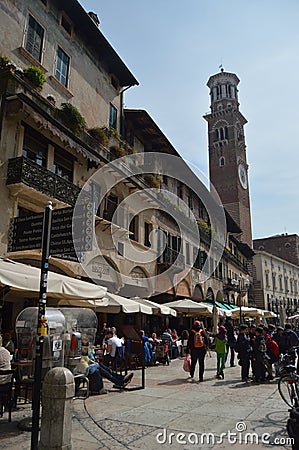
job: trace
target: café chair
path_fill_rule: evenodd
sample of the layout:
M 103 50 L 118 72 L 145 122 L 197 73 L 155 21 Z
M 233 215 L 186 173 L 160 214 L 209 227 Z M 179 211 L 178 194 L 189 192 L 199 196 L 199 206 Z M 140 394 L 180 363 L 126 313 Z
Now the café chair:
M 0 375 L 11 375 L 10 381 L 9 382 L 4 384 L 0 384 L 0 417 L 2 417 L 4 412 L 7 411 L 8 413 L 8 421 L 11 422 L 11 416 L 14 400 L 13 396 L 14 378 L 14 370 L 4 370 L 0 369 Z

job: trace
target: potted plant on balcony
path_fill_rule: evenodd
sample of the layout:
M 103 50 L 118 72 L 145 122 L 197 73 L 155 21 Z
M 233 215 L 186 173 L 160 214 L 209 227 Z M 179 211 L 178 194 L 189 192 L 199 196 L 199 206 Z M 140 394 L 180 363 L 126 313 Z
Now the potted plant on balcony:
M 23 69 L 24 76 L 24 79 L 35 89 L 39 91 L 41 91 L 46 80 L 45 74 L 44 73 L 39 67 L 33 66 L 29 66 Z
M 114 146 L 110 146 L 109 151 L 110 149 L 111 154 L 116 158 L 120 158 L 126 155 L 125 149 L 118 145 L 112 145 Z
M 84 118 L 79 111 L 75 106 L 69 103 L 62 103 L 60 109 L 58 109 L 58 118 L 62 121 L 64 125 L 68 128 L 75 134 L 77 134 L 86 129 L 86 123 Z
M 109 141 L 109 139 L 107 135 L 107 128 L 105 127 L 96 127 L 89 129 L 88 132 L 95 140 L 101 144 L 106 147 L 108 145 Z
M 143 177 L 144 181 L 149 185 L 154 188 L 159 188 L 160 186 L 161 179 L 159 175 L 150 174 L 150 173 L 148 174 L 144 174 Z
M 0 69 L 3 70 L 1 69 L 6 69 L 8 65 L 10 62 L 9 58 L 3 55 L 0 55 Z

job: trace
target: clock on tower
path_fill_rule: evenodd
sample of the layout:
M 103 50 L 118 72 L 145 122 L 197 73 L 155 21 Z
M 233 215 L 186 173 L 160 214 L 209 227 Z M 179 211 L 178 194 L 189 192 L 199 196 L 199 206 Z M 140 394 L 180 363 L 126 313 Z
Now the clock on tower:
M 208 81 L 207 85 L 210 89 L 211 111 L 203 117 L 208 123 L 209 161 L 210 180 L 216 189 L 223 204 L 223 205 L 239 226 L 242 232 L 238 239 L 252 247 L 251 217 L 248 178 L 248 168 L 246 156 L 246 149 L 244 133 L 244 125 L 248 122 L 239 110 L 238 93 L 237 87 L 240 81 L 235 74 L 226 72 L 222 68 L 221 72 L 211 76 Z

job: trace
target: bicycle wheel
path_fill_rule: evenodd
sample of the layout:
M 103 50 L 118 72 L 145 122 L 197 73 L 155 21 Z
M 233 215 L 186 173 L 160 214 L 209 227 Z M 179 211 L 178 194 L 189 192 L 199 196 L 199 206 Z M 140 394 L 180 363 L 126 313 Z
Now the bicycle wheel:
M 289 407 L 293 408 L 299 406 L 299 377 L 295 374 L 286 374 L 281 377 L 278 382 L 278 390 L 280 395 L 282 399 Z

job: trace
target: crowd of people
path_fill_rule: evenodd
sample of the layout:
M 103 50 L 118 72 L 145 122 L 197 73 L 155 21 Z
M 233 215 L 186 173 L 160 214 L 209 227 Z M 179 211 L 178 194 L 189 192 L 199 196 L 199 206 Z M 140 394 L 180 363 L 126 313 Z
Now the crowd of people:
M 211 347 L 215 350 L 217 358 L 216 378 L 220 379 L 224 379 L 224 369 L 229 357 L 229 366 L 233 368 L 236 364 L 236 358 L 241 368 L 241 380 L 245 382 L 262 383 L 273 380 L 275 376 L 275 365 L 279 360 L 279 356 L 289 352 L 290 360 L 295 365 L 296 353 L 299 353 L 299 335 L 299 330 L 293 330 L 291 324 L 287 323 L 285 327 L 277 326 L 270 324 L 266 326 L 251 324 L 242 324 L 238 327 L 234 328 L 231 318 L 227 318 L 226 323 L 218 325 L 218 333 L 214 336 L 205 331 L 201 322 L 195 320 L 189 338 L 186 353 L 191 356 L 190 373 L 190 377 L 193 378 L 197 361 L 199 365 L 199 382 L 203 381 L 203 377 L 205 366 L 205 357 L 207 352 Z M 299 357 L 297 360 L 297 373 L 299 373 Z
M 191 329 L 182 330 L 180 336 L 175 329 L 167 329 L 158 336 L 152 332 L 148 337 L 143 329 L 139 331 L 140 340 L 142 340 L 144 349 L 144 358 L 146 365 L 154 365 L 158 363 L 158 347 L 166 349 L 165 362 L 178 357 L 185 357 L 190 359 L 190 379 L 194 378 L 196 366 L 198 362 L 198 382 L 204 381 L 205 363 L 206 353 L 213 349 L 216 353 L 216 378 L 220 380 L 224 378 L 226 364 L 233 368 L 238 363 L 241 367 L 241 381 L 245 382 L 262 383 L 272 380 L 275 375 L 275 367 L 281 354 L 290 353 L 291 362 L 295 363 L 297 351 L 299 355 L 299 330 L 293 330 L 291 325 L 287 324 L 283 327 L 272 325 L 264 326 L 252 324 L 243 324 L 234 328 L 232 318 L 227 318 L 225 323 L 219 323 L 217 334 L 213 334 L 205 329 L 201 321 L 195 320 Z M 103 378 L 110 380 L 116 388 L 124 388 L 133 379 L 133 373 L 123 375 L 116 371 L 118 361 L 125 358 L 125 351 L 124 338 L 118 337 L 116 327 L 108 327 L 105 322 L 97 333 L 94 345 L 88 345 L 88 351 L 83 352 L 77 371 L 86 375 L 93 379 L 94 393 L 103 394 L 108 393 L 104 387 Z M 10 369 L 15 350 L 14 343 L 10 333 L 6 333 L 0 341 L 0 368 Z M 0 384 L 6 383 L 4 378 L 0 380 Z M 299 358 L 297 358 L 298 363 L 297 372 L 299 374 Z M 298 345 L 298 350 L 294 349 Z M 101 355 L 99 359 L 99 350 Z

